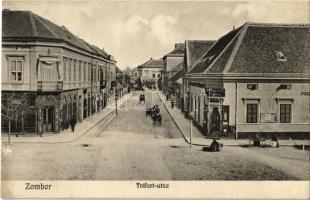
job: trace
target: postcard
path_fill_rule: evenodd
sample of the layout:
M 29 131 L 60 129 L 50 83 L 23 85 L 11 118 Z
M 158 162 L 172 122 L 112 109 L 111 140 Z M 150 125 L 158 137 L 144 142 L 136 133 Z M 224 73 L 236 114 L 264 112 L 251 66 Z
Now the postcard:
M 310 4 L 306 1 L 98 1 L 3 0 L 2 8 L 1 119 L 1 198 L 192 198 L 215 199 L 310 199 L 310 167 Z

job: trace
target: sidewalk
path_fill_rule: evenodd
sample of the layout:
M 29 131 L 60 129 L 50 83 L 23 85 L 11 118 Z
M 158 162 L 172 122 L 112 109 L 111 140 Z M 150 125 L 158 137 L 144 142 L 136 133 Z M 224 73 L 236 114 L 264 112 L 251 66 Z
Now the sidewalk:
M 185 118 L 184 114 L 178 109 L 176 108 L 172 109 L 171 107 L 171 103 L 170 101 L 166 101 L 166 97 L 161 91 L 157 91 L 157 93 L 163 104 L 175 122 L 182 132 L 184 136 L 189 143 L 190 139 L 190 120 Z M 192 142 L 193 144 L 206 145 L 210 145 L 212 141 L 212 139 L 205 138 L 205 137 L 193 124 L 192 129 Z M 248 145 L 250 140 L 246 139 L 239 139 L 237 140 L 233 139 L 229 139 L 221 138 L 220 142 L 227 146 L 237 146 Z M 310 145 L 310 140 L 279 140 L 280 145 L 288 146 L 299 145 L 303 144 L 306 145 Z
M 52 133 L 47 134 L 43 134 L 42 137 L 33 134 L 29 135 L 19 135 L 17 138 L 15 135 L 11 135 L 11 143 L 62 143 L 66 143 L 78 140 L 81 137 L 85 134 L 93 127 L 98 123 L 114 112 L 115 112 L 115 103 L 111 101 L 106 107 L 105 109 L 99 112 L 84 120 L 80 123 L 77 123 L 75 128 L 75 132 L 73 134 L 70 128 L 63 131 L 59 133 L 52 134 Z M 133 94 L 132 91 L 131 93 L 125 94 L 122 98 L 118 100 L 118 106 L 120 106 L 128 100 Z M 6 133 L 2 133 L 1 136 L 2 143 L 7 143 L 8 141 L 8 134 Z

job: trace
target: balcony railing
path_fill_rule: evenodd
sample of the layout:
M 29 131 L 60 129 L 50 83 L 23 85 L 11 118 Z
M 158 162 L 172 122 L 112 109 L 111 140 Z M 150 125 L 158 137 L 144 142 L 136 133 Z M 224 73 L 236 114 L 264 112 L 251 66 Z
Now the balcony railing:
M 63 89 L 63 81 L 37 81 L 37 90 L 40 91 L 62 91 Z

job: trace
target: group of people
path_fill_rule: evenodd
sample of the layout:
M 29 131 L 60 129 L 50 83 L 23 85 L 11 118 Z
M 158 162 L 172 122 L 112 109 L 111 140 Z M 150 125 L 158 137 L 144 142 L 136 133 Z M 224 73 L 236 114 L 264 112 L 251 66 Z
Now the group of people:
M 272 135 L 271 135 L 270 139 L 266 141 L 265 142 L 264 146 L 268 146 L 266 145 L 276 148 L 280 147 L 279 146 L 278 138 L 276 136 Z M 253 139 L 253 146 L 260 147 L 262 146 L 261 141 L 263 140 L 258 136 L 260 135 L 256 134 Z M 269 142 L 268 144 L 266 143 Z
M 160 112 L 159 106 L 157 104 L 155 105 L 151 108 L 152 113 L 155 114 L 159 114 Z

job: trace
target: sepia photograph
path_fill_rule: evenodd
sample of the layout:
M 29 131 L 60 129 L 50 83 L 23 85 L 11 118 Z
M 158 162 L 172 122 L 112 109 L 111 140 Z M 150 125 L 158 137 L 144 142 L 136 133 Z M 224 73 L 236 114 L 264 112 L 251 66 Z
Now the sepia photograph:
M 309 184 L 310 180 L 310 1 L 132 1 L 2 0 L 1 102 L 1 198 L 62 198 L 66 197 L 137 198 L 191 197 L 202 198 L 250 198 L 253 192 L 255 198 L 310 198 Z

